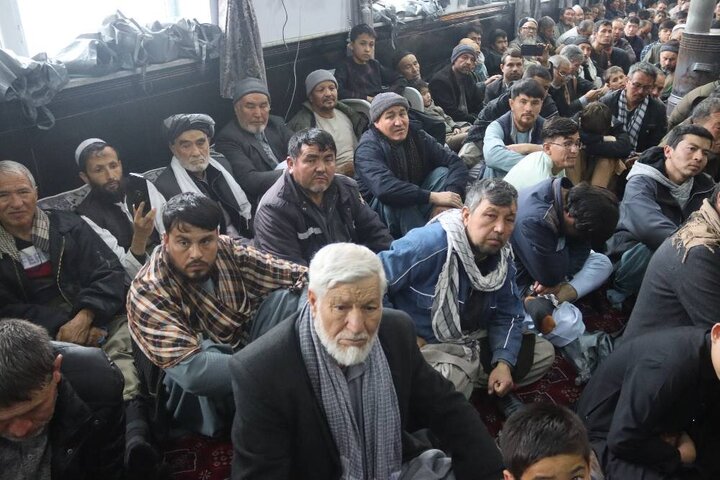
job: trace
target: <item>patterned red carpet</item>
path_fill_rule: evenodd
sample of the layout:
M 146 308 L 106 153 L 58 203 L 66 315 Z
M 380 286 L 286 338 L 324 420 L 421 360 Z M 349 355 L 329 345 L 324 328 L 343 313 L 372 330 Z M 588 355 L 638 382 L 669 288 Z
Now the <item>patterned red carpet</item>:
M 230 478 L 232 447 L 229 440 L 216 440 L 198 436 L 184 437 L 170 445 L 165 452 L 165 460 L 175 480 L 223 480 Z M 582 388 L 574 384 L 575 373 L 573 367 L 558 354 L 555 361 L 549 373 L 540 381 L 517 390 L 517 394 L 524 403 L 537 402 L 550 402 L 571 406 L 579 399 Z M 598 295 L 580 306 L 589 332 L 601 329 L 607 332 L 616 332 L 627 322 L 627 315 L 610 310 L 608 305 Z M 483 418 L 491 434 L 496 435 L 502 427 L 503 418 L 490 398 L 478 390 L 471 399 Z

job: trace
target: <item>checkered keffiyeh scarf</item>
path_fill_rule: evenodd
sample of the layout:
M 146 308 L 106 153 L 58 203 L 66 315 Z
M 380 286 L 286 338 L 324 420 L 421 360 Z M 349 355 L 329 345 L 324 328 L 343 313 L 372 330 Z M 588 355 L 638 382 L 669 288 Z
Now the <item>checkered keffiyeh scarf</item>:
M 217 276 L 215 294 L 208 293 L 198 282 L 189 282 L 171 266 L 162 245 L 157 247 L 149 261 L 138 273 L 131 285 L 127 299 L 128 324 L 131 335 L 145 355 L 156 365 L 164 369 L 172 367 L 201 350 L 202 338 L 210 338 L 213 342 L 229 345 L 236 349 L 249 343 L 248 327 L 262 302 L 270 292 L 283 288 L 300 291 L 307 282 L 307 268 L 272 256 L 221 235 L 218 239 L 218 250 L 215 265 Z
M 458 300 L 459 276 L 458 260 L 462 263 L 474 290 L 487 292 L 499 290 L 504 283 L 508 272 L 508 264 L 512 259 L 512 248 L 508 242 L 500 252 L 500 260 L 496 269 L 484 276 L 479 270 L 469 243 L 461 215 L 461 210 L 455 209 L 444 212 L 430 222 L 438 221 L 446 232 L 448 244 L 446 261 L 440 274 L 435 289 L 435 299 L 432 306 L 431 314 L 433 331 L 437 339 L 442 343 L 474 344 L 474 339 L 462 332 Z
M 617 122 L 622 123 L 628 133 L 629 136 L 634 149 L 636 148 L 641 125 L 643 121 L 649 101 L 649 96 L 645 98 L 641 104 L 636 108 L 634 114 L 630 115 L 627 109 L 626 90 L 622 90 L 619 98 L 618 107 L 618 113 Z M 629 120 L 631 124 L 627 124 Z
M 346 378 L 340 367 L 327 351 L 318 338 L 308 303 L 299 316 L 299 334 L 301 353 L 317 399 L 322 406 L 332 435 L 340 455 L 342 470 L 342 480 L 383 479 L 396 480 L 400 475 L 402 459 L 402 446 L 400 413 L 391 373 L 385 356 L 377 337 L 366 360 L 367 368 L 364 374 L 362 390 L 362 428 L 356 422 Z
M 36 209 L 32 227 L 32 242 L 35 247 L 44 252 L 49 253 L 50 244 L 49 235 L 50 222 L 47 214 L 39 208 Z M 14 237 L 0 225 L 0 260 L 4 255 L 8 255 L 16 261 L 21 262 L 20 252 L 17 248 Z

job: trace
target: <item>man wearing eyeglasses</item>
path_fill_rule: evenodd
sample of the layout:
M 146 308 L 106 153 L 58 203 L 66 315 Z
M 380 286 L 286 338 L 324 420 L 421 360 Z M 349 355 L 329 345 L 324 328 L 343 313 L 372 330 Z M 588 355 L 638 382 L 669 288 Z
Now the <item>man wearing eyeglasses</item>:
M 555 55 L 549 58 L 553 80 L 549 89 L 549 93 L 557 105 L 559 114 L 564 117 L 570 117 L 581 110 L 587 104 L 598 99 L 602 93 L 602 89 L 593 89 L 593 85 L 590 81 L 574 76 L 578 69 L 573 69 L 573 66 L 568 58 L 563 55 Z
M 525 188 L 535 185 L 545 179 L 553 177 L 557 178 L 566 176 L 565 169 L 574 167 L 581 146 L 578 125 L 573 120 L 562 117 L 554 117 L 544 123 L 542 131 L 543 142 L 541 151 L 529 154 L 510 170 L 504 179 L 519 191 Z
M 288 143 L 293 134 L 280 117 L 270 115 L 271 101 L 269 92 L 264 82 L 255 78 L 247 78 L 239 82 L 235 90 L 234 103 L 235 118 L 220 131 L 215 140 L 215 149 L 224 155 L 232 167 L 233 175 L 249 198 L 254 208 L 264 193 L 269 189 L 282 174 L 282 170 L 275 167 L 287 157 Z
M 667 126 L 665 107 L 661 102 L 650 96 L 656 80 L 657 70 L 653 65 L 646 62 L 640 62 L 632 65 L 627 78 L 625 88 L 608 94 L 599 100 L 610 107 L 613 117 L 613 123 L 621 123 L 628 133 L 635 152 L 640 153 L 659 144 L 666 132 Z

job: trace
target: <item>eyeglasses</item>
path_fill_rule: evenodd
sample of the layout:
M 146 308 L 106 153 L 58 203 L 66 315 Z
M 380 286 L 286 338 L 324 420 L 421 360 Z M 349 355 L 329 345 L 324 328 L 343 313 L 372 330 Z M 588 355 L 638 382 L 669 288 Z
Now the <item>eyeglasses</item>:
M 531 26 L 524 26 L 520 28 L 522 29 L 521 30 L 533 31 L 537 31 L 537 27 Z
M 567 150 L 574 149 L 572 148 L 578 149 L 578 150 L 582 148 L 582 145 L 580 141 L 573 142 L 569 141 L 566 142 L 562 143 L 547 142 L 550 143 L 548 144 L 555 145 L 561 147 L 562 147 Z
M 654 85 L 645 85 L 638 83 L 634 81 L 629 82 L 633 87 L 633 88 L 641 90 L 645 92 L 650 92 L 654 87 Z

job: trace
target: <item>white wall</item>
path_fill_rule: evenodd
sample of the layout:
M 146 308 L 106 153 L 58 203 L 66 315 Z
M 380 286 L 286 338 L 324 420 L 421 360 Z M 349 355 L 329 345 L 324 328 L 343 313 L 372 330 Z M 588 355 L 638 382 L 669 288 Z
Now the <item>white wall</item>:
M 355 12 L 356 0 L 283 0 L 288 14 L 288 20 L 285 29 L 285 40 L 288 41 L 315 37 L 347 31 L 351 28 Z M 259 25 L 261 38 L 263 46 L 274 45 L 282 42 L 285 14 L 282 0 L 253 0 L 254 7 Z

